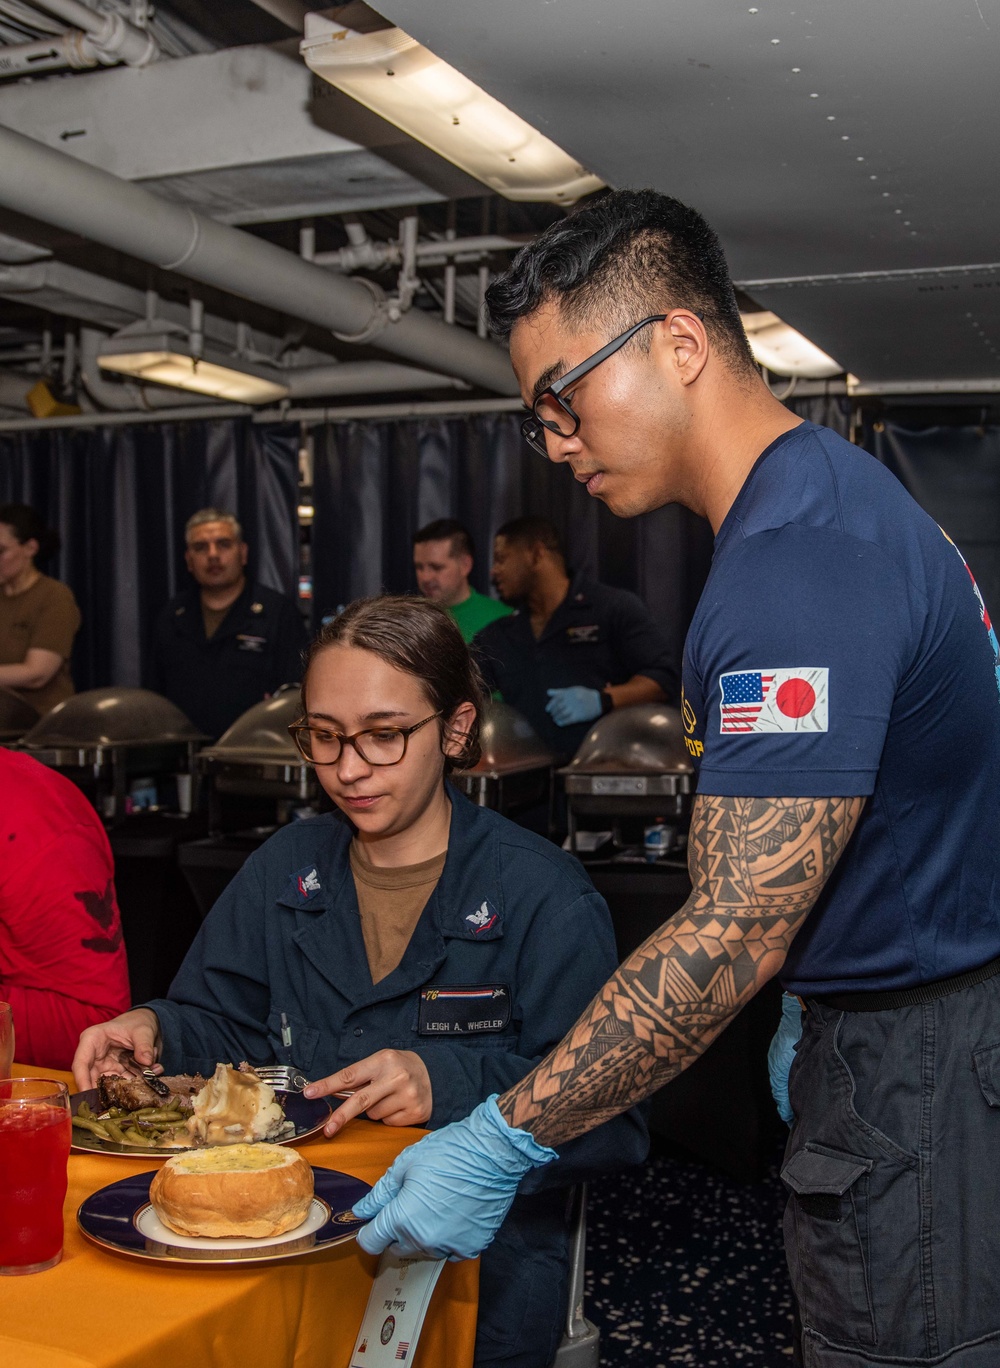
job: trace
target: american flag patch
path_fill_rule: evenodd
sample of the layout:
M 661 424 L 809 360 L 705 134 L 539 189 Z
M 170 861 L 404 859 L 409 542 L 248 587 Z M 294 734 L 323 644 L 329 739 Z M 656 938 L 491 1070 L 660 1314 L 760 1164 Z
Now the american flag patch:
M 776 668 L 723 673 L 720 677 L 720 734 L 760 734 L 784 732 L 827 732 L 828 728 L 829 669 L 825 667 Z
M 411 1343 L 407 1341 L 400 1341 L 397 1348 L 395 1356 L 396 1360 L 405 1360 Z

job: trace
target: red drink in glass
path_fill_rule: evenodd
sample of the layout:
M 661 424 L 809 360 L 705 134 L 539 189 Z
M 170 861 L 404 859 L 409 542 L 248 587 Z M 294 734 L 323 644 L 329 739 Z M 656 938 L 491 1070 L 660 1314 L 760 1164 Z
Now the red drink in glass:
M 0 1001 L 0 1079 L 6 1079 L 10 1075 L 14 1057 L 14 1031 L 12 1011 L 10 1004 Z
M 71 1139 L 71 1123 L 67 1086 L 54 1080 L 17 1078 L 0 1081 L 0 1274 L 33 1273 L 53 1266 L 61 1257 L 63 1241 L 63 1205 L 67 1188 L 67 1163 Z

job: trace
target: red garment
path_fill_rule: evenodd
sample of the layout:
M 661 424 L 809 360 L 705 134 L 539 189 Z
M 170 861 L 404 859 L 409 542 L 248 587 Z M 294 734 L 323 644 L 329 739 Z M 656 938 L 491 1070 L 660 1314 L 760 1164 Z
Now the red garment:
M 16 1059 L 34 1067 L 69 1069 L 82 1030 L 127 1010 L 130 1004 L 127 964 L 113 880 L 113 861 L 108 839 L 93 808 L 70 780 L 25 755 L 0 749 L 0 998 L 13 1006 Z

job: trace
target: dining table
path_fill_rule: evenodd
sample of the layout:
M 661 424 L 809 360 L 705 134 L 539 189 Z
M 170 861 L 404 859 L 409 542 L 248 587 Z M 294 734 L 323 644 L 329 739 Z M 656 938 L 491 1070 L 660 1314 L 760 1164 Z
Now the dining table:
M 86 1198 L 109 1183 L 158 1167 L 147 1153 L 137 1158 L 75 1151 L 69 1155 L 64 1251 L 60 1263 L 45 1272 L 0 1279 L 0 1363 L 23 1368 L 348 1368 L 379 1262 L 352 1239 L 328 1249 L 246 1267 L 158 1264 L 107 1251 L 86 1239 L 77 1225 L 77 1209 Z M 410 1363 L 413 1368 L 472 1368 L 478 1299 L 478 1260 L 445 1264 Z M 403 1149 L 426 1132 L 356 1119 L 334 1138 L 306 1137 L 296 1147 L 313 1166 L 334 1169 L 373 1184 Z M 55 1077 L 74 1088 L 70 1073 L 14 1065 L 12 1075 Z

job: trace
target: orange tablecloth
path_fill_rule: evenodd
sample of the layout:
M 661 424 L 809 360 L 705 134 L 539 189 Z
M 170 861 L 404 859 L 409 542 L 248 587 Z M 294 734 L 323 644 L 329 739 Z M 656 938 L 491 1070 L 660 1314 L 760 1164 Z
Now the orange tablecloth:
M 111 1182 L 156 1167 L 149 1160 L 72 1153 L 70 1157 L 63 1260 L 55 1268 L 35 1275 L 0 1279 L 0 1362 L 21 1368 L 279 1368 L 347 1368 L 378 1263 L 351 1241 L 327 1251 L 250 1269 L 161 1267 L 105 1252 L 82 1237 L 76 1222 L 76 1210 L 87 1195 Z M 472 1368 L 478 1293 L 478 1261 L 446 1265 L 434 1292 L 412 1368 Z M 306 1141 L 298 1148 L 313 1165 L 336 1169 L 374 1183 L 400 1150 L 423 1132 L 355 1120 L 336 1140 Z M 42 1070 L 14 1066 L 12 1073 L 38 1076 Z M 62 1078 L 72 1086 L 71 1076 L 45 1070 L 45 1076 Z

